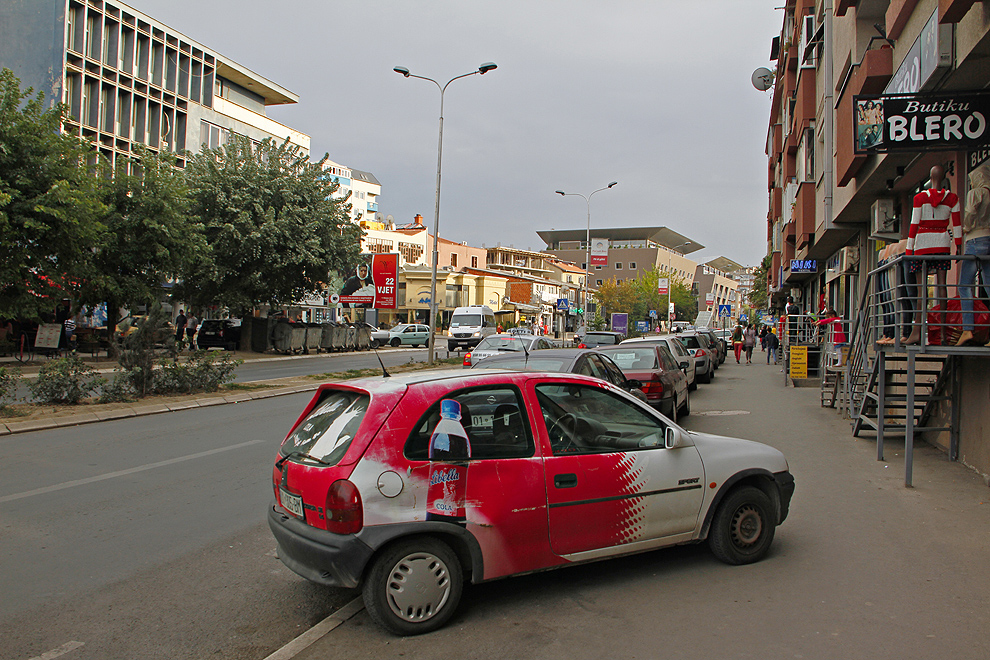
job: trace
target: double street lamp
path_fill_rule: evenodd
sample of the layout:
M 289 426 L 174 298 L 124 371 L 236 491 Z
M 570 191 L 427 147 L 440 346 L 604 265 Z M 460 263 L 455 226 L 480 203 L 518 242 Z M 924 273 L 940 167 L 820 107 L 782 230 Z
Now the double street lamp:
M 438 156 L 435 203 L 434 234 L 433 242 L 430 305 L 430 313 L 429 317 L 430 329 L 428 344 L 428 364 L 432 365 L 434 361 L 435 335 L 437 328 L 436 320 L 437 314 L 437 276 L 438 254 L 441 179 L 444 93 L 451 82 L 458 79 L 480 74 L 482 75 L 498 67 L 494 62 L 486 62 L 479 66 L 477 70 L 454 77 L 441 86 L 439 82 L 431 78 L 411 74 L 408 68 L 401 66 L 397 66 L 392 69 L 407 78 L 416 78 L 434 83 L 440 91 L 440 106 Z
M 613 181 L 605 187 L 598 189 L 586 196 L 580 193 L 567 193 L 561 190 L 554 191 L 558 194 L 564 196 L 571 195 L 583 197 L 587 204 L 587 220 L 585 276 L 584 281 L 584 310 L 583 321 L 585 334 L 589 329 L 589 317 L 588 280 L 591 275 L 590 248 L 591 250 L 590 239 L 591 211 L 590 201 L 592 196 L 596 193 L 609 189 L 617 185 L 618 181 Z

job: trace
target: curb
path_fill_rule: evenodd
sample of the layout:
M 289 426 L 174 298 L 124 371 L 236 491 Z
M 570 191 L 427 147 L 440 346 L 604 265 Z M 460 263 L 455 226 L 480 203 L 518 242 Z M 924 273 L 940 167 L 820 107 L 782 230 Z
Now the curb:
M 0 423 L 0 436 L 74 426 L 126 418 L 165 413 L 182 410 L 228 404 L 234 404 L 254 400 L 263 399 L 315 390 L 319 387 L 319 382 L 312 385 L 300 385 L 248 393 L 241 393 L 224 396 L 203 396 L 197 399 L 169 404 L 152 404 L 136 405 L 111 411 L 93 412 L 82 412 L 55 419 L 39 419 L 21 422 Z

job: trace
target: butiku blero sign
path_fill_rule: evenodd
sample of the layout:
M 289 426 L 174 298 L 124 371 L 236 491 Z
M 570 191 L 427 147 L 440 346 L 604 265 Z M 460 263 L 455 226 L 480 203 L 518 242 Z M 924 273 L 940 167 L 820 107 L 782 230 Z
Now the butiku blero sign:
M 986 143 L 990 137 L 988 122 L 990 115 L 990 93 L 963 93 L 959 94 L 931 94 L 854 96 L 855 127 L 855 153 L 879 153 L 899 151 L 959 151 L 973 149 Z

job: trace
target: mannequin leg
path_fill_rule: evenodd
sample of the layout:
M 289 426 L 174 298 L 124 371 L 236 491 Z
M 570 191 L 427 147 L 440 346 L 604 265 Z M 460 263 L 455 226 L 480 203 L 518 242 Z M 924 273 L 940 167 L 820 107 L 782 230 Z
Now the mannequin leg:
M 946 324 L 946 314 L 948 301 L 947 284 L 947 271 L 940 269 L 936 271 L 936 288 L 937 304 L 940 310 L 939 315 L 940 340 L 939 345 L 948 345 L 948 341 L 947 337 L 948 331 L 948 327 Z
M 958 284 L 958 292 L 960 299 L 960 306 L 962 314 L 962 332 L 956 344 L 958 346 L 967 345 L 973 338 L 974 320 L 973 309 L 974 287 L 976 272 L 978 266 L 977 262 L 970 260 L 962 260 L 960 264 L 960 270 Z M 968 240 L 965 246 L 964 254 L 970 254 L 970 243 Z
M 913 300 L 919 291 L 918 284 L 919 277 L 917 273 L 912 272 L 905 262 L 904 274 L 905 282 L 905 295 L 902 299 L 904 306 L 906 310 L 904 316 L 905 322 L 913 322 L 910 333 L 904 336 L 903 343 L 908 344 L 916 344 L 920 343 L 921 333 L 921 305 L 920 298 L 917 300 Z M 911 310 L 918 310 L 913 315 Z

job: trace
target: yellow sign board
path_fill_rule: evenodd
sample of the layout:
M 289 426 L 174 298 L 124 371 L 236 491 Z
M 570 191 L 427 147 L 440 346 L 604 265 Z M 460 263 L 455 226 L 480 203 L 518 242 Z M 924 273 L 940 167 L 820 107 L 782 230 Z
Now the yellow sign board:
M 792 346 L 790 349 L 790 377 L 793 379 L 806 379 L 808 376 L 808 346 Z

